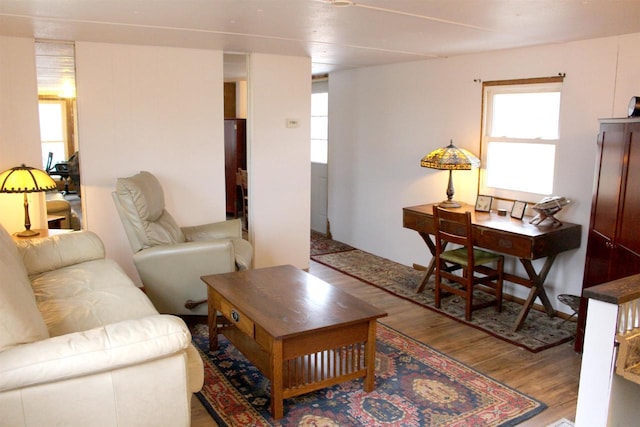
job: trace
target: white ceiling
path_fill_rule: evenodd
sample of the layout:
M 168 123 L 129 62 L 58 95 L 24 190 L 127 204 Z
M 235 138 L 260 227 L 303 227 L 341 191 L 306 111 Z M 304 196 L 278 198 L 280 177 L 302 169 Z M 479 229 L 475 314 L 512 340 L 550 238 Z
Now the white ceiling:
M 0 0 L 0 34 L 50 40 L 71 40 L 207 48 L 236 53 L 255 52 L 312 57 L 314 75 L 350 68 L 445 57 L 485 51 L 554 43 L 640 32 L 640 0 L 357 0 L 353 2 L 338 0 L 6 0 Z M 333 3 L 348 3 L 341 7 Z

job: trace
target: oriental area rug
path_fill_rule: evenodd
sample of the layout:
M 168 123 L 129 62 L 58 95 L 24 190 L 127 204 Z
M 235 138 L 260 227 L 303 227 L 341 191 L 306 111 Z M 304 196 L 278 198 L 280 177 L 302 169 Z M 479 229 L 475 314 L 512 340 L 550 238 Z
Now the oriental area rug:
M 572 340 L 576 332 L 576 322 L 565 320 L 559 317 L 549 317 L 543 312 L 533 309 L 529 313 L 523 327 L 517 332 L 511 331 L 522 306 L 514 301 L 503 300 L 503 311 L 498 314 L 493 306 L 474 311 L 471 322 L 465 320 L 464 300 L 455 294 L 443 297 L 440 309 L 435 308 L 434 293 L 434 280 L 433 275 L 422 293 L 416 293 L 415 289 L 424 276 L 424 272 L 363 251 L 325 237 L 321 233 L 311 232 L 311 259 L 322 264 L 400 297 L 483 331 L 534 353 Z M 481 301 L 488 296 L 482 292 L 476 292 L 473 300 Z
M 273 420 L 270 414 L 270 382 L 231 344 L 220 335 L 219 350 L 208 352 L 208 330 L 206 324 L 199 323 L 192 326 L 193 342 L 199 350 L 204 362 L 205 384 L 197 396 L 219 426 L 395 426 L 400 427 L 425 426 L 514 426 L 546 409 L 544 404 L 486 376 L 455 360 L 378 322 L 377 334 L 375 391 L 364 393 L 361 378 L 284 401 L 284 418 Z

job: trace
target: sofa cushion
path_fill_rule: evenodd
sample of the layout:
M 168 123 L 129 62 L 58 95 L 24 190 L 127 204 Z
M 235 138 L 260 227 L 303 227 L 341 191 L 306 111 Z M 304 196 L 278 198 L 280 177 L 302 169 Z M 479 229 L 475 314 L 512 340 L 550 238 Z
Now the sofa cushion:
M 83 331 L 128 319 L 135 319 L 158 313 L 144 293 L 134 285 L 130 278 L 125 274 L 115 261 L 108 259 L 99 259 L 57 269 L 32 277 L 32 283 L 38 306 L 43 316 L 51 336 L 57 336 L 69 333 Z
M 127 219 L 132 225 L 143 248 L 184 242 L 185 238 L 183 233 L 173 218 L 165 209 L 164 195 L 160 183 L 154 175 L 148 172 L 143 171 L 135 175 L 127 178 L 118 178 L 116 184 L 116 194 Z
M 4 228 L 0 225 L 0 351 L 14 345 L 32 342 L 48 338 L 48 332 L 42 316 L 37 307 L 34 295 L 25 267 L 14 242 Z
M 30 276 L 57 269 L 67 266 L 97 259 L 101 259 L 105 257 L 105 251 L 103 243 L 95 233 L 88 231 L 78 231 L 80 232 L 66 233 L 52 236 L 46 239 L 28 239 L 17 242 L 18 249 L 28 273 Z

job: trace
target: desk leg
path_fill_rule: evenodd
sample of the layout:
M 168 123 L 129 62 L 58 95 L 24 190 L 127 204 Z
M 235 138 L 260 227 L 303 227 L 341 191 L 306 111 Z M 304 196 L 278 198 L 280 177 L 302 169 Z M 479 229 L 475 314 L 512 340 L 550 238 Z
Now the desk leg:
M 536 273 L 531 261 L 527 259 L 520 259 L 529 277 L 530 281 L 527 285 L 531 288 L 529 294 L 517 319 L 513 330 L 516 331 L 521 328 L 536 298 L 539 297 L 545 308 L 547 314 L 551 317 L 555 316 L 556 312 L 549 299 L 544 288 L 544 283 L 555 259 L 555 255 L 550 255 L 545 261 L 540 273 Z
M 421 293 L 424 289 L 435 269 L 435 254 L 436 250 L 435 243 L 431 239 L 429 234 L 419 233 L 427 245 L 432 256 L 432 257 L 426 269 L 426 272 L 423 278 L 414 291 L 417 293 Z M 450 272 L 456 270 L 460 268 L 458 265 L 454 264 L 445 269 Z M 443 251 L 446 247 L 448 242 L 443 242 Z
M 419 232 L 420 236 L 422 237 L 426 244 L 432 256 L 428 266 L 425 274 L 422 280 L 416 288 L 415 293 L 421 293 L 424 289 L 426 285 L 434 271 L 435 267 L 435 250 L 436 252 L 435 244 L 431 239 L 429 234 Z

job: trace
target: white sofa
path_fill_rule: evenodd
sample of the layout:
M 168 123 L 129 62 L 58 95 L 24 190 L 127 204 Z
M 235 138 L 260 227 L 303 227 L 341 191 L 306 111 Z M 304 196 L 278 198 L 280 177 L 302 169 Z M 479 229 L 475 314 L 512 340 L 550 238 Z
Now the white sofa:
M 103 244 L 96 234 L 85 231 L 62 234 L 47 238 L 22 240 L 16 244 L 0 225 L 0 426 L 190 426 L 190 397 L 203 385 L 203 366 L 201 358 L 191 343 L 191 336 L 184 322 L 178 317 L 159 314 L 145 295 L 112 260 L 106 259 Z

